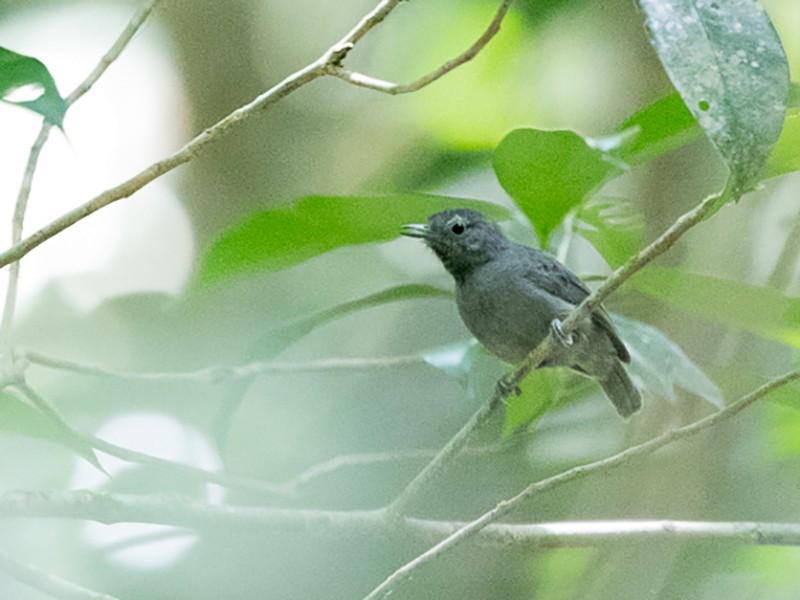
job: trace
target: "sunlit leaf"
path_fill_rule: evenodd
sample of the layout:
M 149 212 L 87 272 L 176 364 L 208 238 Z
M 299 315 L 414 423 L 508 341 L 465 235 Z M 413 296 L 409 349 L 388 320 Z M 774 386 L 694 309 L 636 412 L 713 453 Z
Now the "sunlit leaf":
M 793 83 L 791 87 L 789 105 L 781 134 L 768 160 L 763 177 L 766 179 L 800 170 L 800 84 Z
M 444 209 L 460 207 L 480 210 L 493 218 L 502 219 L 508 214 L 504 208 L 489 202 L 433 195 L 405 194 L 380 197 L 336 197 L 310 196 L 288 205 L 255 213 L 223 233 L 204 253 L 196 277 L 196 284 L 204 287 L 233 277 L 273 271 L 288 267 L 341 247 L 374 242 L 388 241 L 398 237 L 401 225 L 411 222 L 424 222 L 429 215 Z
M 42 62 L 35 58 L 19 54 L 0 46 L 0 100 L 12 104 L 25 107 L 42 115 L 46 120 L 54 125 L 61 127 L 67 107 L 66 103 L 59 93 L 54 80 L 47 68 Z
M 693 115 L 688 109 L 678 93 L 673 93 L 656 101 L 635 113 L 619 126 L 618 131 L 628 131 L 632 134 L 613 154 L 626 163 L 633 166 L 650 160 L 685 145 L 700 136 L 702 131 Z
M 750 0 L 639 0 L 646 15 L 653 44 L 667 73 L 688 107 L 728 165 L 731 172 L 733 198 L 748 190 L 756 181 L 779 136 L 784 119 L 789 82 L 788 66 L 784 50 L 769 18 L 757 1 Z
M 720 409 L 724 407 L 724 398 L 718 386 L 684 353 L 682 349 L 658 329 L 641 322 L 614 315 L 613 322 L 631 354 L 631 361 L 627 368 L 628 372 L 643 391 L 646 397 L 660 397 L 674 403 L 677 399 L 676 389 L 681 389 L 710 403 Z
M 604 152 L 593 147 L 582 137 L 571 131 L 545 131 L 533 129 L 517 129 L 508 134 L 497 147 L 494 157 L 494 169 L 501 185 L 531 221 L 545 246 L 548 237 L 570 211 L 579 204 L 608 179 L 620 173 L 621 169 L 608 160 Z
M 512 394 L 507 400 L 503 432 L 504 436 L 508 436 L 527 427 L 539 419 L 551 408 L 555 405 L 559 397 L 563 380 L 558 369 L 537 369 L 529 374 L 521 383 L 519 395 Z
M 740 282 L 692 273 L 676 269 L 662 268 L 650 266 L 629 280 L 628 285 L 660 302 L 733 329 L 757 334 L 764 337 L 800 347 L 800 299 L 786 297 L 776 289 L 750 285 Z

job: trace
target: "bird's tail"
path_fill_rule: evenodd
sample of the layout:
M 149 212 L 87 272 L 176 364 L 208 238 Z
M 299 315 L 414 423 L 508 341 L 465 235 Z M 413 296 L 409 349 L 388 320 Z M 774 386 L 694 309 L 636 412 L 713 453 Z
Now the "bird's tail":
M 641 408 L 642 401 L 640 393 L 634 386 L 622 363 L 617 360 L 614 366 L 608 374 L 605 379 L 601 379 L 600 383 L 605 393 L 614 405 L 620 416 L 626 419 Z

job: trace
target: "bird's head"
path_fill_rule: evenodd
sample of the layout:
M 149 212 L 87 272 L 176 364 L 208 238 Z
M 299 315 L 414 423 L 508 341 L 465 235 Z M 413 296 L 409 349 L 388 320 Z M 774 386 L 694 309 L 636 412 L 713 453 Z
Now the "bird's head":
M 406 236 L 420 238 L 433 250 L 448 271 L 458 280 L 472 269 L 488 262 L 497 256 L 510 244 L 498 227 L 483 216 L 480 212 L 469 209 L 444 210 L 430 216 L 427 224 L 413 224 L 402 226 L 401 233 Z

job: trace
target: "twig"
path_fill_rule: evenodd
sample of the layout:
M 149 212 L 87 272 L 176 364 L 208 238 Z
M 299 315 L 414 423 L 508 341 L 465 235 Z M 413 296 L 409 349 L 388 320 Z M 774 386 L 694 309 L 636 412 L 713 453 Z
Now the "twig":
M 132 17 L 117 39 L 103 56 L 89 75 L 67 96 L 66 101 L 68 107 L 72 105 L 90 90 L 108 68 L 120 55 L 156 7 L 160 0 L 147 0 Z
M 419 449 L 391 452 L 348 454 L 340 455 L 325 461 L 313 465 L 287 481 L 283 485 L 294 494 L 298 493 L 301 488 L 306 486 L 320 477 L 330 475 L 341 469 L 360 466 L 368 466 L 385 463 L 394 463 L 409 460 L 429 460 L 438 452 L 433 449 Z
M 491 40 L 497 34 L 513 0 L 503 0 L 494 17 L 485 31 L 469 48 L 456 57 L 448 61 L 436 69 L 412 82 L 404 84 L 399 84 L 371 77 L 367 75 L 344 68 L 340 65 L 331 65 L 328 73 L 357 86 L 393 95 L 405 94 L 415 92 L 434 82 L 458 67 L 472 60 Z
M 18 193 L 12 220 L 12 245 L 19 243 L 22 238 L 24 219 L 31 190 L 33 178 L 41 151 L 49 136 L 51 126 L 48 122 L 43 120 L 38 136 L 31 148 L 20 188 Z M 19 279 L 20 265 L 18 260 L 11 264 L 8 275 L 7 286 L 0 328 L 0 351 L 3 357 L 3 372 L 7 374 L 11 373 L 13 369 L 12 342 L 12 331 L 15 313 Z
M 117 201 L 128 197 L 157 178 L 198 156 L 237 125 L 261 112 L 305 85 L 324 76 L 338 76 L 356 85 L 362 85 L 344 75 L 342 62 L 360 40 L 391 13 L 404 0 L 381 0 L 375 8 L 367 15 L 345 36 L 321 55 L 318 59 L 288 77 L 247 104 L 234 111 L 198 135 L 173 154 L 151 165 L 121 184 L 109 189 L 51 222 L 0 254 L 0 268 L 20 259 L 39 245 L 97 211 Z M 434 81 L 474 57 L 495 34 L 512 0 L 504 0 L 490 28 L 465 53 L 410 85 L 418 89 Z
M 86 375 L 119 379 L 137 382 L 180 382 L 206 384 L 213 384 L 265 374 L 376 369 L 425 363 L 420 355 L 406 355 L 390 357 L 367 358 L 365 357 L 320 359 L 300 362 L 272 361 L 253 362 L 242 366 L 220 366 L 182 372 L 137 372 L 113 369 L 50 356 L 39 352 L 23 350 L 15 353 L 17 360 L 26 361 L 44 367 Z
M 187 465 L 118 446 L 92 435 L 84 434 L 72 428 L 51 405 L 45 398 L 24 381 L 15 381 L 10 384 L 17 389 L 40 411 L 52 420 L 55 425 L 66 434 L 69 439 L 84 446 L 87 453 L 91 454 L 93 449 L 126 461 L 185 475 L 206 483 L 213 483 L 228 488 L 272 496 L 286 497 L 293 493 L 284 485 L 268 483 L 234 476 Z M 94 465 L 102 469 L 102 466 L 95 456 L 91 456 Z
M 431 543 L 451 535 L 466 525 L 460 522 L 407 518 L 397 525 L 386 522 L 381 511 L 358 510 L 348 511 L 240 506 L 226 506 L 167 496 L 142 496 L 84 490 L 74 491 L 10 491 L 0 495 L 0 517 L 84 519 L 109 524 L 124 522 L 166 525 L 199 531 L 240 529 L 245 531 L 290 532 L 316 537 L 333 536 L 397 537 L 422 543 Z M 509 549 L 533 549 L 593 546 L 648 541 L 725 541 L 751 545 L 771 545 L 800 546 L 800 523 L 725 522 L 657 520 L 604 520 L 522 524 L 491 524 L 475 534 L 475 541 L 481 545 Z
M 213 483 L 228 488 L 264 495 L 286 497 L 291 495 L 291 491 L 281 484 L 273 484 L 204 469 L 176 462 L 122 447 L 94 436 L 84 435 L 82 437 L 86 444 L 103 453 L 130 462 L 188 476 L 205 483 Z
M 396 519 L 403 515 L 411 502 L 425 486 L 447 468 L 454 457 L 466 444 L 473 431 L 481 427 L 488 419 L 496 407 L 504 402 L 530 372 L 539 366 L 549 353 L 553 335 L 548 335 L 508 377 L 502 379 L 492 396 L 451 439 L 440 452 L 408 485 L 388 507 L 389 515 Z M 683 234 L 710 214 L 729 193 L 727 186 L 722 192 L 709 196 L 693 209 L 680 217 L 657 239 L 630 259 L 607 278 L 605 282 L 576 307 L 562 324 L 562 328 L 566 334 L 570 333 L 606 298 L 634 274 L 673 245 Z
M 0 569 L 14 579 L 52 597 L 64 600 L 117 600 L 115 597 L 90 590 L 52 574 L 32 565 L 19 562 L 3 551 L 0 551 Z
M 404 580 L 409 577 L 412 571 L 440 556 L 476 534 L 488 525 L 496 521 L 516 508 L 535 494 L 542 492 L 598 472 L 607 472 L 629 462 L 635 458 L 640 458 L 676 441 L 696 434 L 729 419 L 743 410 L 762 397 L 783 386 L 800 378 L 800 369 L 777 378 L 762 386 L 721 411 L 699 420 L 689 425 L 670 431 L 604 459 L 575 467 L 555 476 L 544 479 L 529 485 L 512 498 L 500 502 L 494 508 L 458 530 L 445 539 L 397 570 L 368 595 L 364 600 L 375 600 L 383 597 Z
M 65 99 L 67 109 L 91 89 L 104 72 L 118 57 L 154 9 L 160 0 L 148 0 L 133 16 L 121 34 L 92 71 Z M 22 239 L 24 221 L 31 190 L 33 178 L 42 149 L 48 138 L 52 125 L 44 119 L 38 135 L 30 151 L 16 203 L 12 223 L 12 246 L 19 244 Z M 20 265 L 16 259 L 10 266 L 2 317 L 0 321 L 0 352 L 3 356 L 4 373 L 10 373 L 13 368 L 12 347 L 12 331 L 17 299 Z

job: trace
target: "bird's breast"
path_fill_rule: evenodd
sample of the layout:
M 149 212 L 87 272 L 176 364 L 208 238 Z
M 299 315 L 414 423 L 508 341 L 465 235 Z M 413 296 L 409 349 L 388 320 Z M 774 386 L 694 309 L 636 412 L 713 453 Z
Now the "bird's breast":
M 562 303 L 533 284 L 524 274 L 506 266 L 489 263 L 472 272 L 457 285 L 457 303 L 461 317 L 472 334 L 490 351 L 507 362 L 514 363 L 521 361 L 548 334 L 551 321 L 562 314 L 565 307 Z

